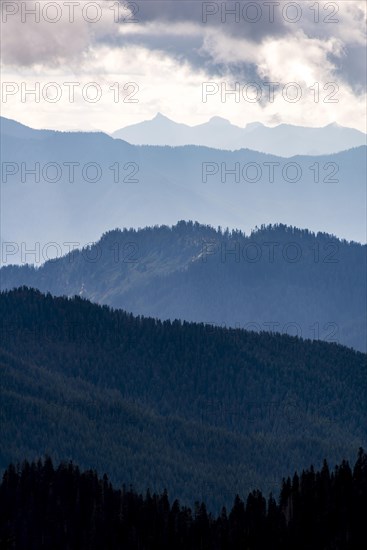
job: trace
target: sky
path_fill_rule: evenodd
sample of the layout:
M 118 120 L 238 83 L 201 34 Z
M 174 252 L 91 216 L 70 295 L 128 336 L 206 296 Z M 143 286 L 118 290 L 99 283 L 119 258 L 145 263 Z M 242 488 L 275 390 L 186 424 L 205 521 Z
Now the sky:
M 195 0 L 95 1 L 9 1 L 1 0 L 2 87 L 1 92 L 1 114 L 35 128 L 112 132 L 124 126 L 152 118 L 159 112 L 178 122 L 194 125 L 203 123 L 213 116 L 221 116 L 240 126 L 257 121 L 270 126 L 282 123 L 310 126 L 324 126 L 333 122 L 366 131 L 366 0 L 308 1 L 288 1 L 202 2 Z

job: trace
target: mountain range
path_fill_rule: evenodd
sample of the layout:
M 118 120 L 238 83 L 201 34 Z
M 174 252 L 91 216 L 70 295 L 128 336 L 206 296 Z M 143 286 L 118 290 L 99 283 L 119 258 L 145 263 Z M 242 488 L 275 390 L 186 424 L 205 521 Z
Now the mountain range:
M 256 226 L 280 223 L 333 234 L 351 240 L 365 242 L 366 232 L 365 202 L 366 146 L 331 155 L 314 157 L 302 156 L 286 159 L 244 149 L 233 152 L 198 146 L 169 147 L 155 146 L 135 146 L 102 133 L 62 132 L 33 130 L 6 119 L 1 119 L 2 205 L 1 237 L 3 251 L 2 264 L 24 263 L 20 249 L 27 250 L 26 261 L 39 264 L 42 259 L 62 255 L 72 243 L 80 246 L 97 240 L 105 232 L 116 227 L 142 227 L 160 224 L 174 225 L 180 219 L 193 219 L 209 225 L 243 229 L 248 232 Z
M 219 510 L 224 503 L 230 506 L 236 493 L 245 495 L 256 487 L 267 495 L 278 488 L 284 472 L 300 471 L 311 464 L 320 465 L 325 457 L 331 466 L 343 458 L 353 460 L 360 446 L 366 446 L 366 355 L 336 344 L 305 340 L 291 336 L 251 332 L 176 321 L 161 322 L 96 305 L 82 298 L 56 298 L 31 289 L 21 288 L 0 294 L 2 321 L 0 336 L 1 420 L 0 466 L 3 471 L 10 462 L 47 455 L 55 461 L 75 461 L 83 468 L 92 468 L 108 474 L 113 482 L 131 484 L 139 491 L 148 488 L 161 492 L 166 488 L 171 496 L 189 504 L 198 498 L 206 501 L 210 509 Z
M 247 236 L 241 231 L 226 231 L 195 223 L 182 221 L 172 227 L 164 226 L 147 227 L 140 230 L 128 229 L 108 231 L 95 243 L 38 266 L 5 266 L 0 269 L 1 289 L 5 290 L 25 285 L 56 295 L 81 295 L 95 302 L 124 309 L 135 314 L 164 319 L 204 322 L 220 326 L 245 328 L 259 332 L 266 331 L 286 333 L 331 342 L 338 342 L 362 351 L 367 351 L 366 333 L 367 327 L 365 302 L 367 293 L 366 245 L 341 240 L 330 235 L 279 225 L 261 227 Z
M 170 495 L 189 503 L 199 496 L 214 510 L 232 502 L 236 493 L 246 494 L 256 487 L 266 494 L 276 489 L 284 472 L 320 464 L 325 457 L 330 464 L 354 457 L 359 447 L 366 446 L 366 290 L 365 199 L 366 146 L 331 154 L 286 158 L 246 149 L 232 151 L 198 145 L 171 146 L 135 145 L 102 133 L 64 132 L 31 129 L 12 120 L 1 119 L 1 152 L 2 156 L 0 305 L 2 314 L 0 335 L 1 419 L 0 470 L 22 458 L 32 460 L 44 455 L 108 473 L 114 483 L 130 483 L 139 490 L 168 488 Z M 224 121 L 215 119 L 212 134 L 220 137 Z
M 258 122 L 249 123 L 244 127 L 232 124 L 228 120 L 217 116 L 213 117 L 207 122 L 199 125 L 193 126 L 175 122 L 159 112 L 153 119 L 124 127 L 114 132 L 112 136 L 136 145 L 168 145 L 172 146 L 197 145 L 226 150 L 248 149 L 277 156 L 288 157 L 299 155 L 307 155 L 311 156 L 332 154 L 356 147 L 366 145 L 366 134 L 355 129 L 345 127 L 332 123 L 324 127 L 316 128 L 283 124 L 273 127 L 268 127 Z

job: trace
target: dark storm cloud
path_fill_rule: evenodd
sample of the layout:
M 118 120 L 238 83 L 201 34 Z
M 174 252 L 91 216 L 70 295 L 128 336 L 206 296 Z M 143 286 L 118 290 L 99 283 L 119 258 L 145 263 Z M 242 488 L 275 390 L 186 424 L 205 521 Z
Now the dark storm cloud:
M 327 19 L 338 18 L 339 25 L 348 23 L 343 20 L 343 5 L 335 2 L 321 15 L 319 25 L 314 22 L 315 14 L 305 2 L 266 1 L 216 2 L 205 2 L 190 0 L 139 0 L 135 2 L 139 9 L 139 23 L 153 25 L 152 33 L 143 35 L 129 33 L 129 42 L 144 46 L 150 50 L 161 50 L 178 59 L 187 61 L 195 68 L 201 68 L 213 75 L 232 74 L 234 78 L 241 78 L 253 82 L 260 81 L 255 64 L 234 62 L 229 57 L 226 63 L 217 64 L 211 57 L 210 52 L 203 48 L 203 39 L 206 30 L 216 31 L 220 37 L 226 36 L 239 40 L 243 39 L 259 45 L 264 39 L 282 37 L 292 34 L 298 30 L 303 30 L 308 37 L 321 40 L 329 38 L 339 29 L 336 25 L 323 23 Z M 329 59 L 334 64 L 336 76 L 350 85 L 355 93 L 363 93 L 366 89 L 366 50 L 364 45 L 346 43 L 340 57 L 330 54 Z M 198 34 L 184 36 L 169 32 L 170 26 L 179 23 L 198 26 Z M 289 20 L 297 16 L 292 4 L 298 5 L 302 16 L 298 23 L 292 24 Z M 163 35 L 154 34 L 154 22 L 158 25 L 168 25 Z M 363 21 L 365 16 L 362 9 L 355 11 L 355 21 Z M 332 15 L 333 4 L 339 5 L 337 14 Z M 235 8 L 236 15 L 228 13 Z
M 212 45 L 214 39 L 221 47 L 228 41 L 238 41 L 239 49 L 245 43 L 251 45 L 252 50 L 262 46 L 265 40 L 292 37 L 300 30 L 306 36 L 302 47 L 307 47 L 307 39 L 327 40 L 336 36 L 343 42 L 342 55 L 329 54 L 328 58 L 335 66 L 335 75 L 341 80 L 351 85 L 355 93 L 361 93 L 365 88 L 366 51 L 354 30 L 363 33 L 364 12 L 354 0 L 348 3 L 331 2 L 341 6 L 338 14 L 340 24 L 314 24 L 314 12 L 310 8 L 314 3 L 301 1 L 295 2 L 266 0 L 227 2 L 204 2 L 196 0 L 120 0 L 121 8 L 126 11 L 126 6 L 137 7 L 137 23 L 114 22 L 111 8 L 116 2 L 98 0 L 104 11 L 103 19 L 94 25 L 86 24 L 79 15 L 72 25 L 64 19 L 54 25 L 43 21 L 39 24 L 20 23 L 19 16 L 9 16 L 9 21 L 3 25 L 3 35 L 2 54 L 4 63 L 22 66 L 31 66 L 38 63 L 49 66 L 66 65 L 71 63 L 82 64 L 91 47 L 101 45 L 121 47 L 128 46 L 142 46 L 151 51 L 159 52 L 191 65 L 194 70 L 203 70 L 210 76 L 230 75 L 234 78 L 254 82 L 259 82 L 258 66 L 245 54 L 244 60 L 232 59 L 230 54 L 222 56 L 219 63 L 218 57 L 206 41 L 209 34 Z M 294 5 L 298 6 L 302 13 L 300 20 L 294 24 L 289 21 L 296 16 Z M 345 7 L 354 5 L 352 16 L 345 12 Z M 341 29 L 348 29 L 344 37 L 340 35 Z M 228 12 L 236 8 L 236 15 Z
M 255 2 L 205 2 L 189 0 L 142 0 L 134 2 L 138 7 L 137 17 L 139 21 L 138 27 L 144 26 L 148 27 L 147 32 L 142 33 L 137 29 L 136 34 L 132 25 L 127 36 L 113 37 L 104 36 L 99 40 L 117 45 L 135 45 L 145 47 L 151 51 L 162 51 L 178 60 L 188 62 L 193 68 L 205 70 L 208 74 L 218 76 L 230 73 L 236 78 L 252 82 L 260 82 L 255 65 L 250 63 L 233 63 L 231 57 L 224 63 L 218 63 L 214 61 L 203 43 L 207 31 L 216 32 L 218 37 L 228 36 L 239 40 L 243 39 L 260 44 L 264 38 L 272 36 L 283 36 L 291 31 L 285 24 L 279 8 L 274 1 L 274 10 L 267 6 L 268 2 L 257 2 L 258 10 L 254 8 Z M 195 27 L 196 33 L 189 32 L 185 35 L 184 28 L 185 24 L 190 31 Z M 182 33 L 178 33 L 175 27 L 179 24 L 183 25 Z M 237 10 L 235 15 L 225 12 L 233 9 Z M 155 25 L 164 31 L 156 32 Z M 249 22 L 258 18 L 257 22 Z
M 113 42 L 115 46 L 134 45 L 144 47 L 151 51 L 159 51 L 172 57 L 181 62 L 188 62 L 193 69 L 204 70 L 208 76 L 217 77 L 230 74 L 235 78 L 249 82 L 256 82 L 260 81 L 254 64 L 248 63 L 233 63 L 230 58 L 224 63 L 218 63 L 213 60 L 208 51 L 203 48 L 203 38 L 199 35 L 192 35 L 192 36 L 172 34 L 168 33 L 155 35 L 150 34 L 130 33 L 128 36 L 116 37 Z
M 345 46 L 342 56 L 338 57 L 331 55 L 329 57 L 334 65 L 336 75 L 349 83 L 355 94 L 361 94 L 365 93 L 367 84 L 367 78 L 366 74 L 367 60 L 366 49 L 364 46 L 356 45 Z
M 139 19 L 142 23 L 147 22 L 165 22 L 169 23 L 188 22 L 200 25 L 202 29 L 209 27 L 216 27 L 219 32 L 256 41 L 260 41 L 267 36 L 283 35 L 290 31 L 286 25 L 282 13 L 280 2 L 247 1 L 235 2 L 204 2 L 192 0 L 142 0 L 135 2 L 139 8 Z M 273 9 L 269 4 L 274 4 L 274 15 Z M 228 13 L 235 9 L 235 14 Z

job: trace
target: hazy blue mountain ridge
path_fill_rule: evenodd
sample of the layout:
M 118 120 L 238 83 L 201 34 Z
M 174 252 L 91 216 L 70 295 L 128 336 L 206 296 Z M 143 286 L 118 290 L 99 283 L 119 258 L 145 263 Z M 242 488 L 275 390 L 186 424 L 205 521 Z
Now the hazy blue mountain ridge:
M 191 145 L 196 145 L 212 147 L 220 149 L 235 150 L 246 148 L 265 153 L 286 157 L 291 157 L 297 155 L 320 155 L 331 154 L 356 147 L 366 145 L 366 134 L 352 128 L 346 128 L 334 123 L 318 128 L 306 127 L 284 124 L 273 127 L 268 127 L 260 123 L 251 123 L 243 127 L 232 124 L 226 119 L 219 117 L 212 117 L 208 122 L 194 126 L 177 123 L 159 113 L 153 119 L 122 128 L 112 134 L 114 138 L 123 139 L 135 145 L 170 145 L 174 146 Z
M 328 156 L 283 158 L 266 155 L 245 149 L 233 152 L 195 146 L 173 147 L 134 146 L 100 133 L 69 133 L 53 132 L 43 137 L 38 132 L 28 129 L 24 138 L 10 136 L 5 132 L 1 137 L 2 169 L 2 205 L 2 242 L 13 242 L 20 249 L 22 241 L 32 251 L 39 242 L 41 249 L 51 241 L 65 254 L 68 242 L 83 244 L 95 241 L 112 227 L 141 227 L 158 224 L 174 225 L 179 219 L 196 219 L 206 224 L 236 227 L 248 231 L 260 224 L 281 223 L 334 234 L 347 239 L 365 242 L 366 228 L 365 203 L 366 146 Z M 2 263 L 22 262 L 20 253 Z M 50 258 L 59 252 L 49 249 Z

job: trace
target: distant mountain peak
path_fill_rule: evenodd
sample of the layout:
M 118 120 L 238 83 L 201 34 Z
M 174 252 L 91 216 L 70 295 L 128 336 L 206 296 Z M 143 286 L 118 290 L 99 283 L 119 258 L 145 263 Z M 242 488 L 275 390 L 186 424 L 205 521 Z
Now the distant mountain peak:
M 222 117 L 218 116 L 214 116 L 210 118 L 209 122 L 210 124 L 223 125 L 227 125 L 227 126 L 231 125 L 231 122 L 228 120 Z
M 158 121 L 166 121 L 173 122 L 173 121 L 161 113 L 159 111 L 154 118 L 151 120 Z
M 265 125 L 263 123 L 259 122 L 251 122 L 246 124 L 246 128 L 247 130 L 250 129 L 261 128 L 259 127 L 265 128 Z

